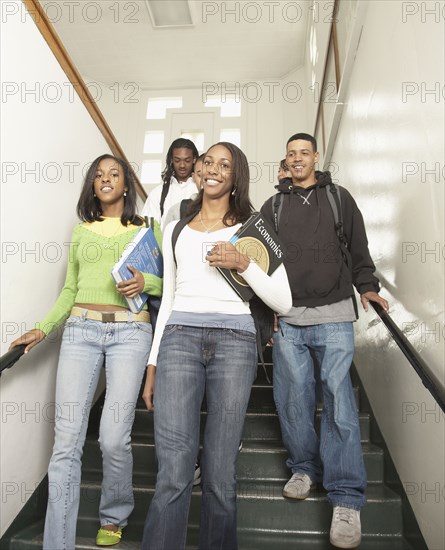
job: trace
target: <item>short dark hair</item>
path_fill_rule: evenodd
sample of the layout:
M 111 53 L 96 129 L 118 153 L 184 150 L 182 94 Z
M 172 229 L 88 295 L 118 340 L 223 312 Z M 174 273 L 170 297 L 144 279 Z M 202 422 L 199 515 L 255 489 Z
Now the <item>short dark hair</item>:
M 317 151 L 317 142 L 315 138 L 311 135 L 306 133 L 297 133 L 295 134 L 289 138 L 286 145 L 287 145 L 291 142 L 297 140 L 303 140 L 311 142 L 315 154 Z
M 77 213 L 79 218 L 85 222 L 103 221 L 101 208 L 99 199 L 94 196 L 94 182 L 99 165 L 102 160 L 111 159 L 118 163 L 122 168 L 124 175 L 124 183 L 127 189 L 124 201 L 124 207 L 121 219 L 122 225 L 127 226 L 129 222 L 138 226 L 143 224 L 143 220 L 136 213 L 136 205 L 137 197 L 135 176 L 127 161 L 109 154 L 104 154 L 95 159 L 90 166 L 86 174 L 77 206 Z
M 289 170 L 288 166 L 286 162 L 286 159 L 282 159 L 280 162 L 279 167 L 283 170 L 287 171 Z
M 234 194 L 230 194 L 229 203 L 229 208 L 224 216 L 223 222 L 226 226 L 229 219 L 236 223 L 242 223 L 247 220 L 253 211 L 253 206 L 250 201 L 249 196 L 249 190 L 250 174 L 248 162 L 246 157 L 239 147 L 229 142 L 219 142 L 210 146 L 206 154 L 213 148 L 220 145 L 228 149 L 232 156 L 232 179 Z M 196 214 L 201 210 L 203 194 L 202 189 L 198 196 L 191 206 L 189 211 Z

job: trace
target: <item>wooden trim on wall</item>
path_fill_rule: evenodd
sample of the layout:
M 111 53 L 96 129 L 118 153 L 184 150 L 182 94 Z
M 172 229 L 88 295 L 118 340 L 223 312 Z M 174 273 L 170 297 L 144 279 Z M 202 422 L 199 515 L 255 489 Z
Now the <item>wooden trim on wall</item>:
M 321 116 L 323 100 L 324 100 L 324 89 L 326 81 L 327 75 L 327 69 L 330 57 L 334 33 L 336 32 L 335 27 L 335 21 L 336 15 L 338 11 L 339 0 L 335 0 L 332 15 L 332 20 L 326 56 L 323 72 L 322 84 L 321 85 L 319 97 L 319 103 L 316 116 L 314 128 L 314 134 L 315 134 L 320 116 Z M 339 83 L 337 80 L 337 94 L 339 87 Z
M 110 148 L 114 156 L 124 159 L 128 162 L 124 152 L 113 133 L 101 111 L 92 96 L 77 68 L 72 60 L 38 0 L 22 0 L 27 10 L 33 19 L 35 23 L 78 95 L 87 110 Z M 146 200 L 147 194 L 139 180 L 131 165 L 130 166 L 135 179 L 136 190 L 141 199 Z

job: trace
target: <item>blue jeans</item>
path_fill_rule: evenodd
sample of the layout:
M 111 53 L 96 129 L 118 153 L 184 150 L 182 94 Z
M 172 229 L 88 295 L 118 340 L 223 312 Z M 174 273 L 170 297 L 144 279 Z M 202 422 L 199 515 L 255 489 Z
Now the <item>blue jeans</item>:
M 236 521 L 236 460 L 248 402 L 257 367 L 257 355 L 255 334 L 227 329 L 200 328 L 177 325 L 167 325 L 161 341 L 157 368 L 154 401 L 155 440 L 158 469 L 156 488 L 146 519 L 142 544 L 143 550 L 182 550 L 185 546 L 187 526 L 195 463 L 199 447 L 199 433 L 201 404 L 205 393 L 207 405 L 207 415 L 201 461 L 202 493 L 199 549 L 214 549 L 235 550 L 237 546 Z
M 323 481 L 330 503 L 334 506 L 342 506 L 360 510 L 365 503 L 364 492 L 367 482 L 361 447 L 359 421 L 349 371 L 354 353 L 354 336 L 352 322 L 304 326 L 294 326 L 280 320 L 278 332 L 274 336 L 273 356 L 274 372 L 274 396 L 279 416 L 283 442 L 289 453 L 287 465 L 293 473 L 304 472 L 315 482 Z M 311 350 L 319 363 L 323 400 L 320 437 L 319 442 L 314 425 L 316 401 L 314 371 Z
M 106 384 L 106 394 L 101 419 L 99 440 L 103 458 L 103 478 L 100 505 L 100 525 L 112 524 L 124 526 L 134 506 L 132 479 L 132 457 L 130 433 L 133 425 L 135 407 L 151 346 L 152 332 L 150 323 L 104 323 L 71 316 L 65 324 L 57 374 L 55 406 L 56 411 L 54 448 L 48 471 L 49 491 L 43 546 L 45 550 L 73 550 L 75 546 L 76 527 L 80 495 L 81 461 L 86 434 L 89 414 L 102 367 L 105 360 Z

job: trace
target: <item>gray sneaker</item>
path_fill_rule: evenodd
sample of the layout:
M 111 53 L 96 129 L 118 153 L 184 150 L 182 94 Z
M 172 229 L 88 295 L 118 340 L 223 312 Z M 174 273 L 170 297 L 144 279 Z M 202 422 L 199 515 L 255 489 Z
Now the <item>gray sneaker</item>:
M 307 498 L 313 485 L 311 478 L 306 474 L 300 472 L 293 474 L 289 481 L 286 484 L 283 490 L 283 496 L 293 499 L 302 500 Z
M 361 541 L 361 532 L 360 511 L 345 507 L 337 506 L 333 508 L 333 514 L 330 532 L 330 543 L 337 548 L 346 549 L 350 549 L 358 547 Z

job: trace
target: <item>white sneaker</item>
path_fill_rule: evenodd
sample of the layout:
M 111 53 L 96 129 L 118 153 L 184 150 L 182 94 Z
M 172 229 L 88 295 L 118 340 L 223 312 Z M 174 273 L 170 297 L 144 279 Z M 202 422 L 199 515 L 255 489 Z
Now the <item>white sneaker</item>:
M 293 474 L 289 481 L 286 484 L 283 489 L 283 496 L 293 499 L 302 500 L 307 498 L 313 485 L 311 478 L 306 474 L 300 472 Z
M 337 506 L 333 510 L 333 514 L 330 532 L 330 543 L 337 548 L 350 549 L 358 547 L 361 541 L 361 532 L 360 511 L 345 507 Z

